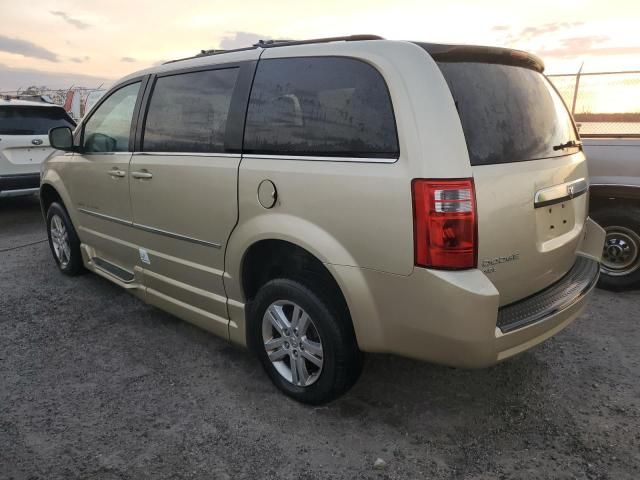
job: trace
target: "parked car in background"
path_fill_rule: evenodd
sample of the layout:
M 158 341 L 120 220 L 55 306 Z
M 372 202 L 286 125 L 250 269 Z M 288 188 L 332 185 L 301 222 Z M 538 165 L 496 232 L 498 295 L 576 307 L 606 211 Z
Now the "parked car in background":
M 612 290 L 640 287 L 640 138 L 612 138 L 583 138 L 585 153 L 588 161 L 590 177 L 590 214 L 606 231 L 606 238 L 603 253 L 599 286 Z
M 298 42 L 264 42 L 238 51 L 210 52 L 129 75 L 104 95 L 73 134 L 67 127 L 51 130 L 52 144 L 69 153 L 53 155 L 44 165 L 41 195 L 53 257 L 63 274 L 76 274 L 84 267 L 120 285 L 142 299 L 256 352 L 271 380 L 288 395 L 302 402 L 323 403 L 348 390 L 360 373 L 362 352 L 388 352 L 454 366 L 476 368 L 492 365 L 539 344 L 571 323 L 582 310 L 597 279 L 605 232 L 587 216 L 588 171 L 575 126 L 560 97 L 545 78 L 541 60 L 524 52 L 498 48 L 387 41 L 370 35 Z
M 40 183 L 40 168 L 42 161 L 48 157 L 53 151 L 49 144 L 48 132 L 52 128 L 63 126 L 74 128 L 76 124 L 60 106 L 42 101 L 12 100 L 0 99 L 0 197 L 21 195 L 37 193 Z

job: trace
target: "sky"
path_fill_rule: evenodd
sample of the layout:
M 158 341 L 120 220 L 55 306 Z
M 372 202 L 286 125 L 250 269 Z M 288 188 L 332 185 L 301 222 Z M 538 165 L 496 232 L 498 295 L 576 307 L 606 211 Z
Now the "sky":
M 30 0 L 29 5 L 17 0 L 0 0 L 0 92 L 33 85 L 61 88 L 80 85 L 90 87 L 107 86 L 119 77 L 167 60 L 193 55 L 202 49 L 250 46 L 259 38 L 298 39 L 367 33 L 380 35 L 388 39 L 493 45 L 522 49 L 538 54 L 545 61 L 547 73 L 574 73 L 584 64 L 584 71 L 640 70 L 640 0 L 511 0 L 326 0 L 307 2 L 301 0 L 181 1 L 112 0 Z

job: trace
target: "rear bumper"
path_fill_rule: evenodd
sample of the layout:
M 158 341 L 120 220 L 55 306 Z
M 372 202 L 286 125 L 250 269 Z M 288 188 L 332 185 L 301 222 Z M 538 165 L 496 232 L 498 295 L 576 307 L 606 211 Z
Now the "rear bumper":
M 562 278 L 557 282 L 532 296 L 500 308 L 498 312 L 497 327 L 503 333 L 508 333 L 538 322 L 545 321 L 556 314 L 570 309 L 572 305 L 580 302 L 582 298 L 590 292 L 597 282 L 599 274 L 599 263 L 586 257 L 578 257 L 572 269 Z
M 25 191 L 30 190 L 36 192 L 40 185 L 40 173 L 30 173 L 28 174 L 0 175 L 0 193 L 19 191 L 23 190 Z
M 360 348 L 365 351 L 393 353 L 426 361 L 464 368 L 480 368 L 489 366 L 529 349 L 557 333 L 575 320 L 585 306 L 598 279 L 603 237 L 600 227 L 590 220 L 575 265 L 561 280 L 530 297 L 501 308 L 499 293 L 485 274 L 478 270 L 451 272 L 416 268 L 410 276 L 393 275 L 349 267 L 327 266 L 339 280 L 350 309 Z
M 556 334 L 572 322 L 581 313 L 598 281 L 600 268 L 599 262 L 583 257 L 578 257 L 572 269 L 559 281 L 533 296 L 499 309 L 496 331 L 496 363 L 529 349 Z

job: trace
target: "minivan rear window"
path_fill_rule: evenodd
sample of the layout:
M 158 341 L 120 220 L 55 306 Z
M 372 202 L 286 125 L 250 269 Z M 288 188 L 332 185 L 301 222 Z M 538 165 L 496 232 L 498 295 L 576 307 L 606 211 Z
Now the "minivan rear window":
M 46 106 L 41 107 L 17 106 L 0 106 L 0 134 L 11 135 L 47 135 L 50 129 L 55 127 L 64 126 L 74 129 L 76 125 L 63 108 Z
M 562 149 L 557 146 L 577 139 L 576 130 L 566 107 L 560 97 L 544 75 L 532 69 L 516 66 L 493 63 L 457 62 L 439 61 L 438 65 L 444 76 L 453 96 L 461 121 L 472 165 L 498 164 L 556 157 L 574 153 L 576 148 Z
M 357 59 L 334 57 L 313 57 L 309 58 L 290 58 L 261 60 L 258 65 L 249 103 L 245 132 L 244 151 L 248 153 L 344 157 L 397 158 L 399 150 L 394 116 L 390 96 L 385 82 L 381 75 L 373 66 Z

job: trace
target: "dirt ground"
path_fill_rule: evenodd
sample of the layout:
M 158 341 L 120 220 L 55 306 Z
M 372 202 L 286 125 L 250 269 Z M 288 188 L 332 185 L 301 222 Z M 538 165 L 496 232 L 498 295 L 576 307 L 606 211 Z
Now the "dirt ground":
M 253 357 L 211 335 L 143 303 L 107 281 L 92 274 L 71 278 L 59 274 L 51 258 L 36 198 L 0 199 L 0 479 L 162 479 L 166 478 L 249 479 L 415 479 L 640 479 L 640 291 L 616 294 L 598 290 L 582 317 L 565 331 L 535 349 L 496 367 L 478 371 L 455 370 L 385 355 L 368 355 L 361 379 L 347 395 L 325 407 L 314 408 L 292 402 L 273 387 Z M 373 468 L 378 457 L 385 461 L 383 468 Z

